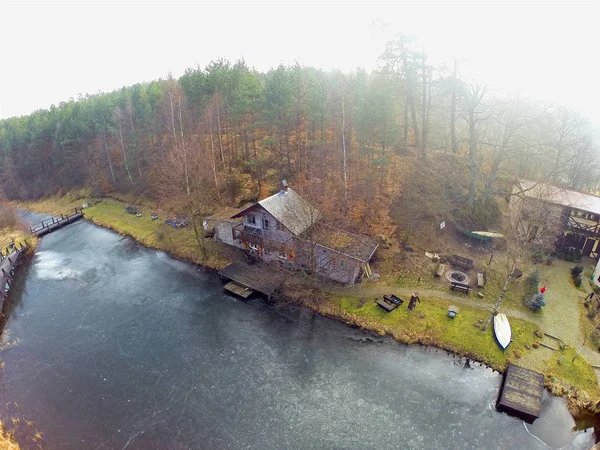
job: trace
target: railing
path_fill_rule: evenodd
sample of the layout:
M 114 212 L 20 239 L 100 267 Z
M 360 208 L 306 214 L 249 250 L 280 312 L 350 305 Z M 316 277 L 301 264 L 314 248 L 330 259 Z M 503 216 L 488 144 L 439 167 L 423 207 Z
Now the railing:
M 598 228 L 598 222 L 593 225 L 584 223 L 579 221 L 573 216 L 569 216 L 566 223 L 566 228 L 572 230 L 585 234 L 589 234 L 596 235 L 600 234 L 600 230 Z
M 35 234 L 47 228 L 49 228 L 55 225 L 59 225 L 66 221 L 70 221 L 70 219 L 79 214 L 83 214 L 82 208 L 77 208 L 77 206 L 74 210 L 74 214 L 64 213 L 59 216 L 54 216 L 49 219 L 45 219 L 40 223 L 33 225 L 29 227 L 29 231 L 34 234 Z

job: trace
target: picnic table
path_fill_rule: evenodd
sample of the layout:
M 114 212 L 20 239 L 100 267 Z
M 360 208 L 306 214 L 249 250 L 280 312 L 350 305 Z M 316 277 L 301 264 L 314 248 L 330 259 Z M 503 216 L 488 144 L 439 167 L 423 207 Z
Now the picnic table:
M 474 264 L 473 260 L 468 258 L 457 255 L 453 255 L 449 260 L 450 264 L 469 270 L 474 268 Z
M 384 295 L 382 299 L 376 299 L 376 303 L 387 312 L 390 312 L 398 307 L 404 303 L 404 301 L 398 297 L 392 294 L 393 295 Z
M 469 294 L 470 290 L 472 289 L 470 285 L 468 284 L 457 282 L 452 282 L 451 285 L 451 290 L 457 290 L 465 292 L 467 294 Z

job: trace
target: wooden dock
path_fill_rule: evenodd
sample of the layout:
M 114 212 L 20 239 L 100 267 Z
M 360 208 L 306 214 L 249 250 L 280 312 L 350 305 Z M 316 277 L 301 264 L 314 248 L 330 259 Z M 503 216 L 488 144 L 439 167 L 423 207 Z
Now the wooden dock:
M 251 288 L 242 286 L 233 281 L 231 281 L 224 285 L 224 289 L 245 299 L 252 295 L 255 291 Z
M 261 263 L 250 265 L 240 261 L 236 261 L 218 272 L 221 278 L 229 282 L 224 286 L 229 291 L 246 298 L 252 294 L 252 292 L 248 293 L 249 290 L 261 293 L 269 298 L 278 290 L 285 280 L 284 274 L 274 270 L 270 267 Z
M 0 314 L 4 304 L 4 299 L 8 296 L 8 292 L 11 286 L 15 272 L 14 271 L 15 267 L 19 264 L 19 260 L 23 252 L 27 251 L 27 242 L 26 245 L 19 244 L 19 247 L 8 248 L 4 251 L 0 252 Z
M 62 214 L 45 220 L 38 224 L 29 227 L 29 231 L 34 235 L 38 237 L 41 237 L 64 226 L 79 220 L 84 217 L 83 211 L 79 208 L 75 208 L 73 214 Z
M 544 375 L 540 373 L 511 364 L 510 363 L 506 372 L 497 405 L 497 409 L 510 415 L 515 416 L 529 423 L 531 423 L 540 416 L 543 392 L 544 388 Z

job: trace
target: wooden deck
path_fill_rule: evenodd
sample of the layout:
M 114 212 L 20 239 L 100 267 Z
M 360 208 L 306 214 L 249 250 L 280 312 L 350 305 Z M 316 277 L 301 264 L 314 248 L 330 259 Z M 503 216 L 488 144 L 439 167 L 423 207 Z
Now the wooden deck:
M 265 295 L 269 298 L 276 292 L 286 279 L 283 273 L 279 272 L 264 264 L 258 263 L 251 265 L 238 261 L 234 262 L 217 273 L 224 279 L 232 281 L 243 288 L 249 288 L 260 293 Z
M 497 409 L 510 415 L 515 416 L 529 423 L 531 423 L 540 416 L 544 384 L 544 375 L 540 373 L 511 364 L 509 364 L 504 380 L 499 399 L 497 403 Z
M 2 311 L 4 301 L 8 294 L 14 274 L 15 267 L 19 264 L 19 260 L 23 252 L 26 251 L 27 247 L 21 245 L 20 248 L 14 248 L 12 252 L 7 251 L 0 253 L 0 314 Z
M 253 289 L 246 287 L 240 285 L 233 281 L 228 282 L 225 286 L 224 284 L 224 289 L 245 299 L 246 299 L 250 296 L 255 292 Z
M 29 231 L 37 237 L 41 237 L 64 226 L 74 222 L 84 217 L 84 215 L 82 210 L 76 207 L 73 214 L 62 214 L 58 216 L 47 219 L 38 224 L 29 227 Z

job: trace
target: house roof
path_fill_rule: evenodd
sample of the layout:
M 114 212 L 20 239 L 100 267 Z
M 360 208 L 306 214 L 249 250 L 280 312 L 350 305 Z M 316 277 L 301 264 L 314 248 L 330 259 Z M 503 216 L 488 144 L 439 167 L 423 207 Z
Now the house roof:
M 242 207 L 238 208 L 228 207 L 224 207 L 220 208 L 211 215 L 205 218 L 208 220 L 215 220 L 230 221 L 233 215 L 237 215 L 240 212 L 253 205 L 253 203 L 245 203 Z
M 527 197 L 534 198 L 560 205 L 576 208 L 585 211 L 600 215 L 600 197 L 548 184 L 535 182 L 521 179 L 520 184 L 522 189 L 524 190 L 523 195 Z
M 368 262 L 371 258 L 378 246 L 378 242 L 373 239 L 365 236 L 354 234 L 328 226 L 323 226 L 318 229 L 315 241 L 320 245 L 337 251 L 347 256 L 358 260 L 364 263 Z
M 297 236 L 301 234 L 305 231 L 312 225 L 317 222 L 320 217 L 318 210 L 311 205 L 292 189 L 288 188 L 287 190 L 283 190 L 252 205 L 239 212 L 231 217 L 232 219 L 238 217 L 243 216 L 245 213 L 258 205 L 263 208 L 288 229 L 293 234 Z

